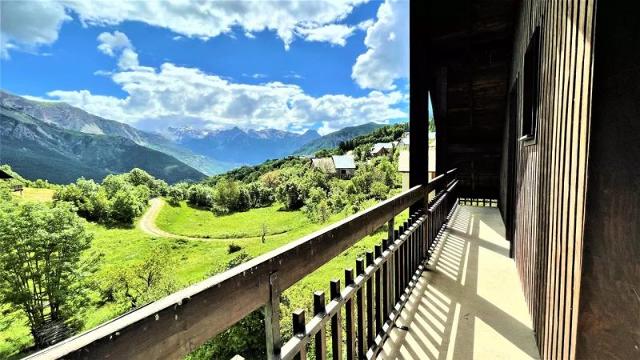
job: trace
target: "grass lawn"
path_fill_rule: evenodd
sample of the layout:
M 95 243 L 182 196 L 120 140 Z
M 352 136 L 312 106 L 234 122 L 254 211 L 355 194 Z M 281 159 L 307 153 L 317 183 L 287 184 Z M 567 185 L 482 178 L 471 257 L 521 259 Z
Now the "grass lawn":
M 178 207 L 164 206 L 156 224 L 165 231 L 192 236 L 208 236 L 219 239 L 201 240 L 192 240 L 157 238 L 146 235 L 137 228 L 107 228 L 101 225 L 88 223 L 86 229 L 95 235 L 89 253 L 102 253 L 102 261 L 95 277 L 105 276 L 110 270 L 134 264 L 145 258 L 155 246 L 167 246 L 177 264 L 173 273 L 179 286 L 185 287 L 214 274 L 225 270 L 228 262 L 243 252 L 255 257 L 270 251 L 346 217 L 346 213 L 334 214 L 326 224 L 311 223 L 300 211 L 287 212 L 279 211 L 279 205 L 226 216 L 218 217 L 207 211 L 193 209 L 183 204 Z M 290 312 L 301 307 L 311 311 L 313 290 L 325 290 L 328 296 L 329 281 L 336 277 L 343 281 L 344 267 L 355 267 L 355 259 L 381 241 L 384 231 L 364 239 L 284 292 L 290 303 L 282 308 L 283 330 L 290 331 Z M 19 352 L 32 344 L 25 317 L 22 313 L 10 311 L 6 305 L 0 304 L 0 358 L 18 356 Z M 108 304 L 100 307 L 90 309 L 82 316 L 85 321 L 84 330 L 92 328 L 123 313 L 123 309 Z M 268 236 L 263 244 L 260 237 L 263 222 L 267 227 Z M 240 252 L 228 253 L 228 248 L 231 243 L 241 246 Z M 29 196 L 46 201 L 51 198 L 31 191 Z M 406 219 L 406 214 L 401 214 L 399 218 Z
M 13 193 L 15 196 L 24 200 L 46 202 L 52 201 L 53 196 L 55 191 L 50 189 L 30 188 L 27 187 L 23 189 L 22 197 L 19 193 Z
M 276 235 L 309 226 L 311 222 L 299 211 L 284 211 L 280 210 L 282 206 L 278 204 L 268 207 L 222 216 L 217 216 L 210 212 L 189 207 L 185 201 L 178 206 L 171 206 L 167 204 L 163 207 L 156 221 L 156 225 L 161 229 L 170 233 L 192 237 L 221 239 L 259 237 L 262 235 L 264 225 L 267 235 Z

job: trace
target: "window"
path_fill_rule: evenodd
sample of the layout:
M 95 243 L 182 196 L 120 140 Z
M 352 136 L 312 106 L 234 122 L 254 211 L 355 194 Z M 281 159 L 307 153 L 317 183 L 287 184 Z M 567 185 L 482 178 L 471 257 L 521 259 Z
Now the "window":
M 523 111 L 521 132 L 522 140 L 531 140 L 535 139 L 536 130 L 537 126 L 538 108 L 539 80 L 539 52 L 540 42 L 539 27 L 537 27 L 532 36 L 525 54 L 523 74 L 523 102 L 522 107 Z

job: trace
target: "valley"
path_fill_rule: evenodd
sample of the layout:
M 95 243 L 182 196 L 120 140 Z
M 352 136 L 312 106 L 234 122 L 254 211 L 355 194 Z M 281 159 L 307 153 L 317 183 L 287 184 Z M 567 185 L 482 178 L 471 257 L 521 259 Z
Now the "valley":
M 106 176 L 102 181 L 80 179 L 67 185 L 26 179 L 8 165 L 0 168 L 14 178 L 0 184 L 0 194 L 18 183 L 25 185 L 22 195 L 14 193 L 4 207 L 0 206 L 0 224 L 17 220 L 11 211 L 29 211 L 31 204 L 44 204 L 46 209 L 68 204 L 73 205 L 85 233 L 92 238 L 89 248 L 82 253 L 82 263 L 94 264 L 79 283 L 86 290 L 81 305 L 74 305 L 69 320 L 76 324 L 75 333 L 90 329 L 117 316 L 301 238 L 373 205 L 378 201 L 400 192 L 400 178 L 397 169 L 397 155 L 372 157 L 368 150 L 373 142 L 399 138 L 406 131 L 405 124 L 377 129 L 370 133 L 350 139 L 336 148 L 321 150 L 325 156 L 344 154 L 349 146 L 358 157 L 358 167 L 351 178 L 341 178 L 314 168 L 308 159 L 301 157 L 288 157 L 238 169 L 190 183 L 180 182 L 170 185 L 141 169 Z M 312 300 L 308 295 L 311 290 L 328 289 L 329 280 L 342 277 L 344 268 L 350 266 L 385 235 L 387 229 L 382 227 L 284 292 L 281 307 L 284 329 L 290 329 L 290 313 L 301 306 L 311 312 Z M 34 344 L 27 319 L 23 312 L 6 304 L 0 304 L 0 309 L 5 315 L 0 323 L 0 357 L 19 357 L 29 352 Z M 244 351 L 245 343 L 223 334 L 196 350 L 189 359 L 224 358 L 231 353 Z M 230 334 L 248 326 L 257 338 L 264 327 L 251 322 L 238 324 L 229 330 Z M 249 348 L 249 352 L 260 352 L 260 348 Z M 397 221 L 403 221 L 407 214 L 401 214 Z M 285 330 L 285 338 L 292 335 Z

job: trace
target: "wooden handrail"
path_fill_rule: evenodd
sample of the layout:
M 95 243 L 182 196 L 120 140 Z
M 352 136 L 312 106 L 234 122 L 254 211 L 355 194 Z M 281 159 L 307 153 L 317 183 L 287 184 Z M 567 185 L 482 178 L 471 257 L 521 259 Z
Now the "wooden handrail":
M 433 190 L 446 188 L 455 177 L 455 170 L 451 170 L 423 185 L 419 185 L 348 218 L 251 260 L 225 272 L 221 273 L 119 317 L 88 331 L 70 338 L 50 347 L 31 355 L 27 359 L 75 358 L 84 359 L 127 359 L 180 358 L 259 308 L 269 303 L 275 277 L 279 291 L 283 291 L 395 217 L 399 213 L 422 200 Z

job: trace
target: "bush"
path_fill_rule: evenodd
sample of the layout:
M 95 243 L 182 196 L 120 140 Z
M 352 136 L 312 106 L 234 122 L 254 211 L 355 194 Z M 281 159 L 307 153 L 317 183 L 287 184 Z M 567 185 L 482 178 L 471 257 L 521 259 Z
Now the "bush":
M 389 194 L 390 189 L 389 188 L 389 187 L 382 182 L 378 181 L 375 181 L 371 186 L 370 190 L 370 194 L 374 199 L 378 200 L 382 200 L 386 199 Z
M 274 191 L 270 188 L 266 186 L 261 182 L 253 182 L 246 186 L 250 199 L 252 208 L 257 208 L 271 206 L 275 200 Z
M 283 203 L 285 208 L 288 210 L 296 210 L 301 208 L 304 204 L 304 191 L 301 184 L 299 179 L 293 178 L 295 179 L 291 179 L 279 186 L 277 194 L 279 201 Z
M 115 271 L 107 272 L 100 280 L 100 291 L 103 297 L 101 301 L 114 301 L 129 308 L 133 309 L 155 300 L 171 293 L 178 289 L 174 276 L 175 261 L 170 256 L 171 252 L 170 249 L 164 246 L 156 246 L 141 262 L 131 266 L 119 268 Z
M 203 185 L 197 184 L 190 187 L 188 191 L 187 198 L 188 203 L 193 206 L 202 208 L 211 209 L 214 204 L 213 190 L 209 187 Z
M 180 203 L 180 201 L 184 200 L 184 195 L 183 190 L 175 187 L 170 187 L 167 193 L 167 199 L 169 204 L 173 206 L 178 206 Z
M 242 247 L 236 244 L 232 243 L 231 242 L 228 246 L 228 252 L 229 254 L 237 252 L 241 250 L 242 248 Z
M 146 187 L 142 186 L 134 188 L 129 187 L 119 190 L 114 196 L 111 201 L 109 216 L 112 223 L 124 225 L 132 225 L 134 220 L 137 216 L 141 215 L 146 204 L 146 197 L 143 201 L 140 195 L 141 192 L 144 197 L 144 193 L 148 193 L 148 190 L 145 191 Z
M 216 183 L 214 190 L 214 203 L 218 209 L 227 209 L 231 212 L 240 211 L 246 211 L 250 209 L 252 201 L 249 190 L 243 187 L 240 182 L 223 178 Z

